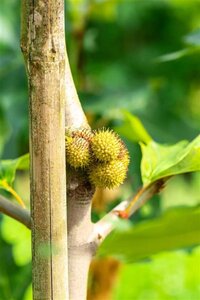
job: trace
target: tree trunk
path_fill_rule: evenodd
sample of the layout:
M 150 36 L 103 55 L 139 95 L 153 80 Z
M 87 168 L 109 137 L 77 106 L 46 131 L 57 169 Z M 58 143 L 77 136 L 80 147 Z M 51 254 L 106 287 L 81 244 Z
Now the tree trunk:
M 140 190 L 132 200 L 122 202 L 98 222 L 94 225 L 91 221 L 91 201 L 94 189 L 87 180 L 83 172 L 67 170 L 67 183 L 66 185 L 65 151 L 65 128 L 72 130 L 90 128 L 88 124 L 77 95 L 71 73 L 65 46 L 64 17 L 64 0 L 22 0 L 22 21 L 21 46 L 25 60 L 29 84 L 30 108 L 30 147 L 31 169 L 31 227 L 28 213 L 10 205 L 1 198 L 0 204 L 0 210 L 13 217 L 32 229 L 33 300 L 86 300 L 87 278 L 90 263 L 97 248 L 105 237 L 115 228 L 114 222 L 124 216 L 129 217 L 146 201 L 153 195 L 160 191 L 163 182 L 158 181 L 147 187 Z
M 65 71 L 65 45 L 64 22 L 64 0 L 23 0 L 22 7 L 22 22 L 21 45 L 25 60 L 29 83 L 30 109 L 30 146 L 31 168 L 31 202 L 32 232 L 32 248 L 33 300 L 39 300 L 51 299 L 58 300 L 64 300 L 68 299 L 68 268 L 67 245 L 66 189 L 65 160 Z

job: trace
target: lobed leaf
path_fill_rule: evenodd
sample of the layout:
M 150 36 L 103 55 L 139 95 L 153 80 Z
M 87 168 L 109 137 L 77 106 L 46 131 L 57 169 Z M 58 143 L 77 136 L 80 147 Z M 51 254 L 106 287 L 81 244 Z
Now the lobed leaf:
M 146 145 L 141 143 L 142 156 L 141 167 L 141 172 L 143 184 L 147 185 L 161 178 L 175 175 L 189 172 L 198 171 L 200 170 L 200 135 L 190 143 L 186 141 L 182 141 L 174 145 L 161 145 L 153 141 L 152 141 Z
M 148 143 L 152 140 L 151 136 L 149 134 L 138 117 L 125 110 L 123 110 L 124 124 L 116 128 L 120 135 L 121 134 L 128 138 L 130 140 L 134 142 L 143 142 L 147 144 Z
M 180 248 L 189 247 L 200 244 L 200 207 L 193 208 L 182 208 L 170 210 L 162 216 L 153 220 L 146 221 L 128 229 L 123 232 L 121 231 L 115 231 L 107 237 L 100 247 L 98 254 L 101 256 L 114 256 L 126 262 L 131 263 L 143 259 L 148 258 L 152 255 L 162 251 L 172 250 Z
M 29 154 L 26 154 L 14 160 L 1 160 L 0 163 L 0 188 L 3 188 L 4 190 L 4 185 L 3 183 L 5 182 L 11 186 L 15 178 L 16 171 L 19 170 L 28 170 L 29 168 Z

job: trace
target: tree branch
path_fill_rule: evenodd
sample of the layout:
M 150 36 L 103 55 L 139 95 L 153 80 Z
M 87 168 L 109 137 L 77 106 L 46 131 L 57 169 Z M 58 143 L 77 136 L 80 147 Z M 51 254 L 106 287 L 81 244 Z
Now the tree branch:
M 26 209 L 19 206 L 13 203 L 12 202 L 1 195 L 0 196 L 0 212 L 5 214 L 9 216 L 18 221 L 24 225 L 28 228 L 31 229 L 31 223 L 30 212 Z
M 65 101 L 65 124 L 66 128 L 72 130 L 82 128 L 90 128 L 88 124 L 87 120 L 82 108 L 74 83 L 70 67 L 67 53 L 66 52 L 65 59 L 65 89 L 66 87 L 65 96 L 66 96 Z
M 87 241 L 93 230 L 93 224 L 91 220 L 91 201 L 93 193 L 94 192 L 90 185 L 89 185 L 77 174 L 73 174 L 72 176 L 68 176 L 67 194 L 68 220 L 68 233 L 69 273 L 69 289 L 70 299 L 77 300 L 86 299 L 87 285 L 87 281 L 89 266 L 96 249 L 94 244 Z
M 91 238 L 90 236 L 90 241 L 94 241 L 98 246 L 104 240 L 111 231 L 115 229 L 115 222 L 119 219 L 126 219 L 130 217 L 132 215 L 154 195 L 160 192 L 160 191 L 164 186 L 165 183 L 168 178 L 164 178 L 166 179 L 161 179 L 151 184 L 144 188 L 141 188 L 135 196 L 129 200 L 123 201 L 113 209 L 99 221 L 94 225 L 94 229 Z
M 69 170 L 67 167 L 67 205 L 68 239 L 68 258 L 69 280 L 69 298 L 75 300 L 86 299 L 87 287 L 87 281 L 89 266 L 96 249 L 93 243 L 88 243 L 88 238 L 93 230 L 93 224 L 91 220 L 91 212 L 92 198 L 94 190 L 87 181 L 84 175 L 80 176 L 80 172 Z M 66 54 L 65 69 L 65 79 L 66 83 L 65 102 L 65 123 L 66 129 L 72 130 L 81 129 L 90 129 L 85 115 L 82 108 L 73 80 L 67 55 Z

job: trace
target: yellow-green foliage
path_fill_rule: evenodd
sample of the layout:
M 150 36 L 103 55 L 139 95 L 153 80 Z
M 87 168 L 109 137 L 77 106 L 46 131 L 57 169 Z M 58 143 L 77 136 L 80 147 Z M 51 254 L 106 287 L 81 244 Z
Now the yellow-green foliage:
M 113 132 L 114 131 L 104 130 L 105 129 L 94 132 L 94 133 L 88 130 L 81 130 L 75 131 L 71 133 L 66 136 L 66 158 L 67 162 L 71 167 L 76 168 L 84 168 L 87 170 L 88 178 L 92 185 L 96 186 L 96 187 L 113 189 L 123 183 L 126 177 L 129 161 L 129 155 L 127 150 L 124 144 L 118 136 L 118 135 Z

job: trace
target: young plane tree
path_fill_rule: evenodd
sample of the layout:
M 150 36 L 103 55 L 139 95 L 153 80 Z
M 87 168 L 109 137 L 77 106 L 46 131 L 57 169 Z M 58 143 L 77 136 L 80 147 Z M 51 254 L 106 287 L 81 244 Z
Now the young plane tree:
M 114 238 L 104 240 L 115 228 L 118 221 L 122 219 L 127 219 L 142 205 L 155 194 L 161 191 L 170 178 L 175 175 L 200 170 L 200 137 L 195 138 L 191 143 L 184 141 L 174 145 L 166 146 L 156 143 L 145 130 L 139 120 L 131 114 L 127 114 L 127 122 L 131 123 L 141 144 L 142 155 L 141 170 L 143 185 L 136 195 L 121 203 L 95 224 L 91 222 L 91 211 L 92 197 L 96 186 L 111 188 L 124 180 L 129 158 L 126 148 L 117 135 L 110 131 L 93 132 L 89 126 L 81 106 L 71 74 L 65 43 L 64 12 L 64 1 L 42 0 L 22 0 L 21 30 L 21 47 L 24 57 L 28 81 L 29 93 L 30 157 L 31 211 L 12 203 L 3 196 L 0 196 L 0 211 L 16 219 L 32 230 L 32 265 L 33 299 L 38 300 L 51 299 L 58 300 L 65 299 L 78 300 L 86 298 L 88 271 L 91 260 L 99 247 L 102 254 L 122 254 L 129 258 L 133 255 L 139 259 L 162 250 L 193 245 L 200 242 L 199 237 L 195 232 L 200 229 L 197 220 L 200 214 L 199 209 L 193 209 L 188 212 L 182 211 L 176 216 L 172 215 L 168 218 L 172 223 L 178 220 L 181 226 L 171 229 L 171 241 L 169 233 L 165 239 L 165 230 L 156 232 L 159 243 L 151 245 L 148 249 L 144 247 L 137 252 L 135 247 L 127 247 L 127 242 L 130 246 L 135 244 L 134 237 L 131 233 L 132 227 L 127 234 L 118 233 Z M 1 161 L 0 170 L 0 188 L 10 192 L 23 207 L 23 203 L 12 187 L 16 170 L 26 168 L 29 155 L 10 162 Z M 107 174 L 114 177 L 117 182 L 113 182 L 110 178 L 105 180 Z M 183 240 L 182 235 L 187 229 L 187 234 Z M 76 165 L 78 159 L 83 159 L 80 164 Z M 78 148 L 74 141 L 78 137 Z M 194 220 L 188 225 L 187 219 Z M 102 153 L 107 157 L 102 159 Z M 109 159 L 110 148 L 112 155 Z M 82 163 L 85 158 L 87 163 Z

